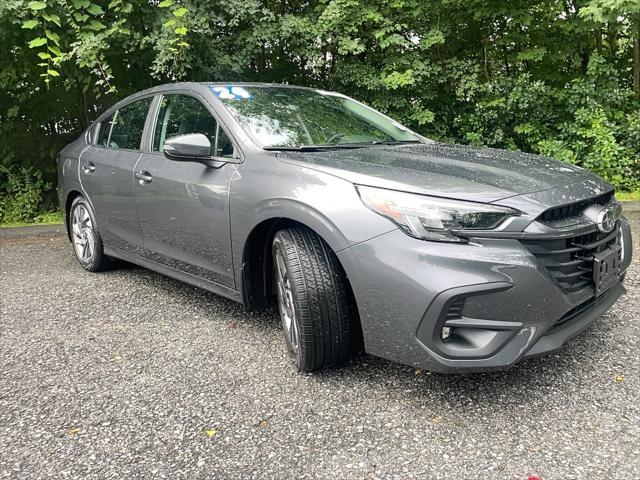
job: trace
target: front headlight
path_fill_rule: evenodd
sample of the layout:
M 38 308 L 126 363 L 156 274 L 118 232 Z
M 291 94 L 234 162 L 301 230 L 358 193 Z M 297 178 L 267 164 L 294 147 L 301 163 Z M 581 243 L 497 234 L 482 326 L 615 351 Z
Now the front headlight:
M 510 208 L 479 203 L 460 201 L 358 185 L 356 187 L 361 199 L 369 209 L 393 221 L 406 233 L 411 236 L 420 239 L 445 242 L 465 242 L 466 239 L 456 235 L 453 231 L 466 230 L 484 230 L 497 228 L 506 218 L 517 216 L 521 213 Z

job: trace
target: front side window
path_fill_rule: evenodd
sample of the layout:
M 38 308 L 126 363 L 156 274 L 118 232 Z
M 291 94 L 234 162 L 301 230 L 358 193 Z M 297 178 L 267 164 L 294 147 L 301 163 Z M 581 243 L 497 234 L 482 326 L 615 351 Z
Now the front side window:
M 211 89 L 247 133 L 265 147 L 298 147 L 308 145 L 327 145 L 366 144 L 389 142 L 419 142 L 418 137 L 405 127 L 370 108 L 343 95 L 317 90 L 268 86 L 218 86 L 212 85 Z
M 147 114 L 153 97 L 148 97 L 125 106 L 119 109 L 116 113 L 107 148 L 120 149 L 140 150 L 143 132 Z
M 161 151 L 166 140 L 176 136 L 197 133 L 204 134 L 209 140 L 211 144 L 211 156 L 228 157 L 234 157 L 234 148 L 226 133 L 218 124 L 207 108 L 197 99 L 191 96 L 178 94 L 164 96 L 161 101 L 154 134 L 153 151 Z
M 232 143 L 224 130 L 220 127 L 218 127 L 218 131 L 216 147 L 216 156 L 221 157 L 231 158 L 235 156 L 234 152 L 234 148 Z

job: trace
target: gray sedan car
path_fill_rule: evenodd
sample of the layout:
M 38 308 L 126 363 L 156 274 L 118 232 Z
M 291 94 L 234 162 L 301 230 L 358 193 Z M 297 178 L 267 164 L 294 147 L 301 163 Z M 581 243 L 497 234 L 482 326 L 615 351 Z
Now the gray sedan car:
M 631 231 L 610 184 L 581 168 L 539 156 L 493 149 L 448 145 L 430 141 L 384 115 L 342 94 L 315 89 L 269 84 L 176 83 L 145 90 L 114 105 L 58 156 L 59 200 L 78 262 L 89 272 L 107 268 L 113 258 L 126 260 L 243 303 L 249 311 L 277 302 L 287 349 L 299 371 L 311 371 L 343 363 L 358 345 L 374 355 L 434 371 L 453 372 L 506 369 L 521 359 L 554 351 L 597 319 L 625 292 L 622 279 L 631 261 Z

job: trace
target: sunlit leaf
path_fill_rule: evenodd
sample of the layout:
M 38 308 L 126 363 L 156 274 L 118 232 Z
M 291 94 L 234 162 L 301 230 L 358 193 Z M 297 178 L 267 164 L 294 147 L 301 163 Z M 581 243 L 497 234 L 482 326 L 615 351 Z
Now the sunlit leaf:
M 99 30 L 104 29 L 107 27 L 99 21 L 93 19 L 87 27 L 93 30 Z
M 45 34 L 48 39 L 52 41 L 58 46 L 60 46 L 59 39 L 59 35 L 56 33 L 49 30 L 45 30 Z
M 29 48 L 36 48 L 43 45 L 47 43 L 47 42 L 46 38 L 40 37 L 39 37 L 30 41 L 28 45 Z
M 38 24 L 39 23 L 35 20 L 28 20 L 24 22 L 23 23 L 21 27 L 21 28 L 26 29 L 31 29 L 35 28 Z
M 188 13 L 188 9 L 184 7 L 181 7 L 173 11 L 173 15 L 176 17 L 180 18 L 184 16 Z
M 41 1 L 32 1 L 27 5 L 30 10 L 39 11 L 37 10 L 42 10 L 46 8 L 46 3 Z
M 53 45 L 48 45 L 47 48 L 50 52 L 57 56 L 61 56 L 62 54 L 61 50 L 57 47 Z

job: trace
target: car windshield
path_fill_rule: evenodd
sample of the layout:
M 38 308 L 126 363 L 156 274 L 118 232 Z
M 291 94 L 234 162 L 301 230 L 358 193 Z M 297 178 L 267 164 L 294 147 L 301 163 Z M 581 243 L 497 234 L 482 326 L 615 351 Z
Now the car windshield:
M 246 132 L 267 149 L 312 147 L 334 147 L 362 146 L 382 143 L 419 142 L 418 137 L 405 127 L 370 108 L 343 95 L 319 90 L 272 86 L 218 86 L 214 85 L 210 88 L 222 102 Z

